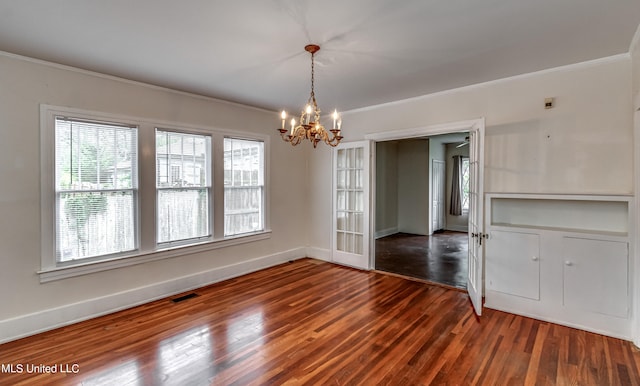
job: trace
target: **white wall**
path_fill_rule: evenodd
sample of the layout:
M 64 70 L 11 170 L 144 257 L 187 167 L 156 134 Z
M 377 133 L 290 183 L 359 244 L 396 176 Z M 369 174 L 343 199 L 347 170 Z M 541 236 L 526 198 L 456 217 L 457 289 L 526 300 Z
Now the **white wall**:
M 375 223 L 376 237 L 383 237 L 392 234 L 397 233 L 398 229 L 398 163 L 397 159 L 398 155 L 398 146 L 397 141 L 376 142 L 376 193 L 375 198 L 376 202 Z
M 430 208 L 429 199 L 429 182 L 430 178 L 429 167 L 429 141 L 424 139 L 398 141 L 398 232 L 425 235 L 429 235 L 429 212 Z
M 632 42 L 630 49 L 630 53 L 632 58 L 632 79 L 633 89 L 632 93 L 637 99 L 640 95 L 640 25 L 639 25 L 635 35 Z M 636 103 L 640 106 L 640 101 Z
M 304 197 L 308 190 L 305 148 L 292 148 L 277 137 L 278 117 L 275 113 L 158 88 L 29 60 L 0 52 L 0 206 L 0 292 L 3 296 L 0 312 L 0 341 L 25 332 L 20 330 L 25 321 L 33 322 L 33 329 L 43 328 L 46 320 L 34 322 L 41 314 L 51 318 L 53 324 L 83 317 L 83 312 L 104 312 L 100 307 L 121 308 L 127 301 L 125 294 L 140 289 L 137 293 L 149 297 L 157 296 L 159 291 L 176 291 L 198 284 L 198 275 L 237 263 L 248 263 L 263 257 L 270 257 L 272 261 L 304 256 L 304 248 L 307 244 L 308 204 Z M 41 284 L 37 272 L 40 268 L 40 173 L 39 104 L 48 104 L 195 125 L 202 127 L 244 131 L 271 135 L 270 183 L 269 189 L 272 236 L 266 240 L 92 274 Z M 330 177 L 311 181 L 311 186 L 329 186 Z M 78 313 L 74 306 L 83 303 L 85 310 Z M 322 202 L 329 202 L 328 195 Z
M 468 230 L 468 212 L 463 212 L 463 214 L 459 216 L 455 216 L 451 215 L 449 210 L 451 201 L 451 196 L 453 173 L 453 155 L 461 155 L 467 157 L 469 156 L 469 146 L 465 146 L 458 148 L 456 143 L 446 145 L 446 179 L 445 192 L 446 204 L 445 208 L 446 218 L 446 229 L 449 230 L 467 232 Z
M 343 129 L 344 141 L 362 140 L 366 134 L 486 117 L 485 158 L 485 192 L 608 194 L 631 194 L 633 190 L 633 136 L 631 92 L 631 60 L 627 54 L 591 62 L 521 76 L 349 112 L 343 115 Z M 320 217 L 314 217 L 311 232 L 316 235 L 328 233 L 326 225 L 330 220 L 331 187 L 326 185 L 323 189 L 312 192 L 311 198 Z M 331 175 L 329 169 L 320 171 L 318 166 L 330 164 L 329 153 L 313 152 L 309 160 L 314 181 L 328 181 Z M 556 108 L 549 110 L 543 108 L 544 97 L 556 97 Z M 309 241 L 315 246 L 322 247 L 329 244 L 321 237 L 317 236 Z

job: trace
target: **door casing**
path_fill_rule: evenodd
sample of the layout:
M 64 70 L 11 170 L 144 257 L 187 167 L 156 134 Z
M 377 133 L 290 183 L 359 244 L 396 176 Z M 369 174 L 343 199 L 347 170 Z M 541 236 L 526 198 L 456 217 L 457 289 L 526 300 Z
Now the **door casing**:
M 385 132 L 366 134 L 364 139 L 375 142 L 416 138 L 432 136 L 453 133 L 468 132 L 477 130 L 481 138 L 478 150 L 478 159 L 482 166 L 484 161 L 484 142 L 485 118 L 447 123 L 415 128 L 395 130 Z M 375 192 L 376 181 L 375 170 L 372 166 L 370 174 L 370 192 L 371 197 L 369 207 L 370 231 L 373 236 L 375 229 L 375 206 L 376 201 Z M 369 253 L 371 254 L 369 261 L 373 264 L 375 253 L 375 237 L 369 237 Z M 484 273 L 483 268 L 484 264 L 481 264 L 480 289 L 480 297 L 484 292 Z M 479 202 L 484 199 L 484 188 L 481 180 L 477 194 Z M 370 165 L 375 165 L 376 160 L 375 150 L 375 146 L 372 145 Z M 480 213 L 480 218 L 477 220 L 480 227 L 484 227 L 484 213 Z M 483 228 L 478 231 L 483 233 Z M 482 254 L 481 260 L 485 259 Z M 477 307 L 476 312 L 480 314 Z M 373 268 L 372 264 L 369 268 Z

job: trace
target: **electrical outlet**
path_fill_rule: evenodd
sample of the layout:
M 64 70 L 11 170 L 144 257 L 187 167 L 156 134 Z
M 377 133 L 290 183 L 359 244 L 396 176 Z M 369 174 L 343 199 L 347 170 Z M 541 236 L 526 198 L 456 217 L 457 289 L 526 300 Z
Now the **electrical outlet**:
M 545 98 L 544 103 L 545 110 L 546 109 L 550 109 L 554 107 L 555 98 Z

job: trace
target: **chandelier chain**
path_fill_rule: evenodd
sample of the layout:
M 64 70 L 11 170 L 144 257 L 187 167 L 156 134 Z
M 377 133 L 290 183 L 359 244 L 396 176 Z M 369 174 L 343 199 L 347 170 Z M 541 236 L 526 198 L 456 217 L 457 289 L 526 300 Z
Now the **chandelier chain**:
M 317 107 L 316 98 L 315 100 L 314 83 L 314 76 L 315 72 L 314 65 L 314 58 L 315 52 L 312 52 L 311 57 L 311 91 L 310 98 L 313 103 L 314 107 Z

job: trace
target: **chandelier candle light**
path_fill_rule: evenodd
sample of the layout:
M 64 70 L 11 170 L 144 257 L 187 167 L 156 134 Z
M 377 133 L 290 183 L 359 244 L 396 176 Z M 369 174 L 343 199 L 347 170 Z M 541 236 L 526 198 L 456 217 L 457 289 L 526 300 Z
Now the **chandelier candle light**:
M 311 54 L 311 93 L 306 105 L 301 114 L 299 123 L 296 127 L 296 121 L 293 117 L 290 122 L 290 133 L 286 126 L 287 113 L 283 110 L 281 114 L 281 127 L 279 131 L 283 140 L 290 143 L 294 147 L 307 138 L 313 144 L 314 148 L 317 147 L 318 142 L 322 141 L 333 147 L 337 146 L 342 138 L 341 133 L 341 126 L 342 122 L 336 110 L 332 115 L 333 121 L 333 125 L 331 130 L 326 130 L 320 122 L 320 114 L 315 97 L 314 88 L 314 54 L 321 48 L 317 45 L 312 44 L 305 46 L 305 50 Z

